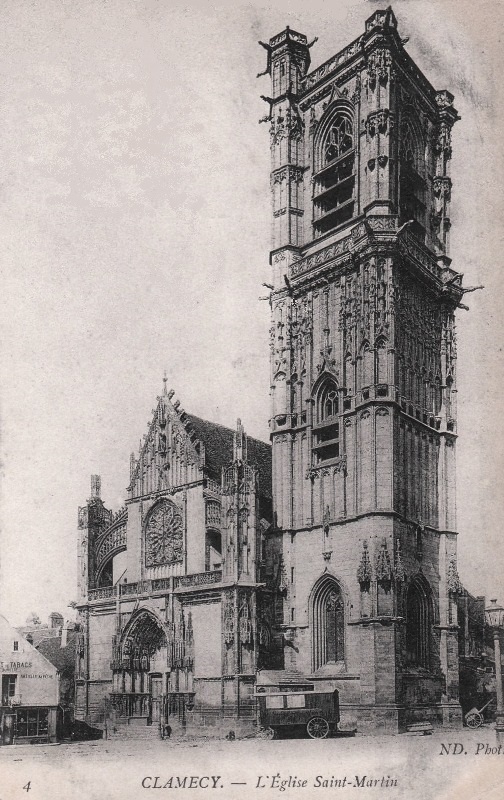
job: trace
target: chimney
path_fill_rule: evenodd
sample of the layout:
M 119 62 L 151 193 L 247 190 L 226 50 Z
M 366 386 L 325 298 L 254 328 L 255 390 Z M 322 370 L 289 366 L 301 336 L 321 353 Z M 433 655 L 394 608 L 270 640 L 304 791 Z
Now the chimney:
M 68 621 L 65 621 L 61 629 L 61 632 L 60 647 L 63 648 L 67 645 L 68 639 Z

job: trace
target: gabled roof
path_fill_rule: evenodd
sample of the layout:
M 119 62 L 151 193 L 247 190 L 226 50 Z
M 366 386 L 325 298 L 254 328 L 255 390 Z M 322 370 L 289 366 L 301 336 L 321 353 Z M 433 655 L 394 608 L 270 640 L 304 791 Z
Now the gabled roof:
M 31 636 L 31 642 L 36 649 L 42 640 L 55 639 L 59 644 L 60 640 L 60 631 L 56 629 L 51 629 L 46 625 L 41 625 L 39 626 L 25 626 L 17 627 L 16 630 L 26 639 L 27 635 Z
M 42 640 L 36 649 L 41 653 L 55 666 L 60 673 L 69 672 L 74 671 L 77 634 L 74 631 L 69 634 L 69 640 L 66 646 L 62 647 L 60 639 L 52 638 Z
M 209 477 L 220 483 L 221 477 L 221 469 L 229 466 L 233 459 L 233 439 L 235 431 L 223 426 L 186 413 L 185 417 L 188 421 L 196 436 L 205 446 L 205 465 Z M 256 439 L 247 436 L 247 444 L 248 464 L 258 469 L 259 493 L 265 497 L 271 497 L 272 491 L 272 460 L 271 445 Z
M 30 659 L 45 672 L 53 665 L 42 653 L 21 635 L 19 629 L 13 627 L 4 616 L 0 613 L 0 655 L 2 659 L 10 655 L 20 661 L 24 661 L 23 655 L 29 655 Z M 18 646 L 16 651 L 13 650 L 13 642 L 17 640 Z
M 172 401 L 174 390 L 166 392 L 166 383 L 163 394 L 157 398 L 157 402 L 147 434 L 140 443 L 140 450 L 138 460 L 133 454 L 130 466 L 130 492 L 134 492 L 141 478 L 142 463 L 149 459 L 149 451 L 153 452 L 159 447 L 158 436 L 163 435 L 165 448 L 164 454 L 168 461 L 168 469 L 170 456 L 165 436 L 170 421 L 171 430 L 175 429 L 175 437 L 179 442 L 183 442 L 182 453 L 193 476 L 188 480 L 193 480 L 202 473 L 220 484 L 222 468 L 227 468 L 233 461 L 233 447 L 235 431 L 219 424 L 205 420 L 190 414 L 181 408 L 178 400 Z M 272 458 L 271 445 L 247 436 L 247 463 L 258 470 L 259 495 L 269 502 L 272 496 Z M 202 444 L 203 448 L 198 447 L 198 441 Z

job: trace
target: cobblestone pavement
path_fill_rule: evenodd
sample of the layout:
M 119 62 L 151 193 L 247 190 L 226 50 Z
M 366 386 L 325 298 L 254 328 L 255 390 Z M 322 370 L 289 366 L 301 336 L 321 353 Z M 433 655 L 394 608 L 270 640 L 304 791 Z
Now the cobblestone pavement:
M 51 800 L 116 800 L 151 799 L 150 789 L 164 789 L 164 793 L 153 796 L 175 800 L 180 798 L 210 800 L 215 795 L 221 800 L 266 800 L 278 796 L 280 800 L 310 800 L 314 797 L 321 800 L 378 797 L 384 800 L 399 798 L 430 800 L 501 800 L 504 796 L 504 744 L 499 748 L 494 730 L 488 725 L 478 730 L 442 731 L 429 736 L 412 735 L 341 738 L 315 741 L 307 739 L 269 741 L 258 739 L 229 741 L 217 740 L 153 741 L 115 740 L 53 745 L 4 747 L 0 749 L 0 800 L 16 800 L 20 798 Z

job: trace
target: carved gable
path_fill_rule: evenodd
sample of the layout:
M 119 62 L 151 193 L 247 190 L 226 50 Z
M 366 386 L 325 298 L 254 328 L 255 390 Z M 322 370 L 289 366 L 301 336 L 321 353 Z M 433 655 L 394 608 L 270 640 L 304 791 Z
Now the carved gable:
M 179 402 L 171 403 L 172 392 L 159 397 L 148 432 L 141 444 L 138 458 L 131 456 L 130 473 L 131 482 L 129 489 L 131 498 L 137 497 L 159 491 L 166 491 L 173 487 L 180 486 L 200 478 L 204 459 L 204 447 L 197 439 L 190 425 L 189 419 L 183 410 L 179 408 Z

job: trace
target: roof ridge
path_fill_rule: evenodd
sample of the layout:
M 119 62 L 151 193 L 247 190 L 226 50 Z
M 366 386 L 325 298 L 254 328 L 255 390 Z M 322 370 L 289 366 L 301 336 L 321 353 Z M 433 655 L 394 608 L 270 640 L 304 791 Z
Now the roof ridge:
M 185 412 L 187 417 L 191 419 L 192 418 L 219 428 L 221 428 L 233 434 L 236 432 L 236 429 L 223 424 L 212 421 L 196 415 L 189 412 Z M 248 441 L 258 442 L 258 443 L 266 446 L 271 447 L 270 443 L 252 436 L 245 432 Z

